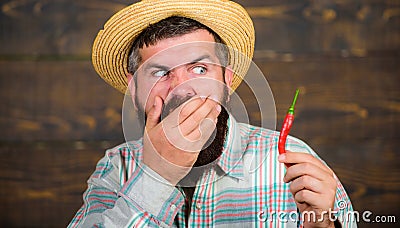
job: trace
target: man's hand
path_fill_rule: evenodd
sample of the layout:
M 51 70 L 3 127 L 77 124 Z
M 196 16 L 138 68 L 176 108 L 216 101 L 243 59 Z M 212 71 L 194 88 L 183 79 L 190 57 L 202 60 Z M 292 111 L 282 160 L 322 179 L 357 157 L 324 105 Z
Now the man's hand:
M 189 172 L 196 160 L 200 151 L 215 129 L 217 118 L 221 109 L 218 103 L 211 99 L 193 98 L 177 108 L 164 119 L 160 123 L 159 120 L 161 115 L 163 102 L 160 97 L 156 97 L 154 105 L 148 114 L 143 139 L 143 155 L 144 163 L 175 186 Z
M 290 182 L 290 190 L 294 197 L 297 206 L 301 213 L 306 212 L 312 212 L 316 216 L 306 216 L 304 223 L 304 227 L 334 227 L 333 221 L 330 220 L 329 215 L 329 210 L 334 211 L 334 206 L 337 183 L 334 177 L 333 171 L 331 170 L 318 159 L 309 154 L 291 152 L 287 151 L 287 153 L 279 155 L 278 160 L 283 163 L 290 163 L 291 165 L 287 170 L 284 179 L 286 183 Z

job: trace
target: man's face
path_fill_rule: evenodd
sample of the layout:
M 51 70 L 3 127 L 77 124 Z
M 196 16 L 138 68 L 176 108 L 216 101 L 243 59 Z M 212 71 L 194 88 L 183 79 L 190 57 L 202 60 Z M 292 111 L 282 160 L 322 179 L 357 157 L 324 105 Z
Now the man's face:
M 157 44 L 150 46 L 146 46 L 138 50 L 142 60 L 135 76 L 137 80 L 132 80 L 137 83 L 135 87 L 134 96 L 135 104 L 139 111 L 147 114 L 154 104 L 156 95 L 161 97 L 164 103 L 164 111 L 168 114 L 174 109 L 186 100 L 194 96 L 209 97 L 223 104 L 226 97 L 226 86 L 231 86 L 232 76 L 232 72 L 226 68 L 221 67 L 215 51 L 214 38 L 207 30 L 197 30 L 182 36 L 161 40 Z

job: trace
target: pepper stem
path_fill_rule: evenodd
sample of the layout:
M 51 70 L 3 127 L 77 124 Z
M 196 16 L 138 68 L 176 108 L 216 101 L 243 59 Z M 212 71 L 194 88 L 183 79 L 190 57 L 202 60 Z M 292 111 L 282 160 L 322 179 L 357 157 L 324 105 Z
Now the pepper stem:
M 299 89 L 297 89 L 295 95 L 294 99 L 293 100 L 292 104 L 289 109 L 288 112 L 288 114 L 294 114 L 294 107 L 297 100 L 297 98 L 299 93 Z

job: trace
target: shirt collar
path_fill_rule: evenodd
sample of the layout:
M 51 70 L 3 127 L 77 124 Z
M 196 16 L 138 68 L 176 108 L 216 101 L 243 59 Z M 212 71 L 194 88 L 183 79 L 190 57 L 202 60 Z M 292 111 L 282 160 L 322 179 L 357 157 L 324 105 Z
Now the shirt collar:
M 217 163 L 224 172 L 228 175 L 239 179 L 243 179 L 244 177 L 243 161 L 242 157 L 244 153 L 244 148 L 242 148 L 242 139 L 240 131 L 239 125 L 236 121 L 232 115 L 229 115 L 228 124 L 228 130 L 224 145 L 223 152 L 220 157 Z

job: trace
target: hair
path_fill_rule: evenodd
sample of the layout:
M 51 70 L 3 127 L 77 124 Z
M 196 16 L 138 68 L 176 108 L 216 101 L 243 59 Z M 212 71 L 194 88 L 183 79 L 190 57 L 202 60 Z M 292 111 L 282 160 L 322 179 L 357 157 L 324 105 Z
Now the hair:
M 195 20 L 188 18 L 176 16 L 171 16 L 160 21 L 156 23 L 150 25 L 146 28 L 138 35 L 134 41 L 129 55 L 128 64 L 128 72 L 133 75 L 138 68 L 141 61 L 141 57 L 139 53 L 139 49 L 144 47 L 145 45 L 148 46 L 154 45 L 158 42 L 165 39 L 177 37 L 185 35 L 195 31 L 204 29 L 212 34 L 216 43 L 222 44 L 224 45 L 216 45 L 216 54 L 219 60 L 222 67 L 226 67 L 228 65 L 229 59 L 228 51 L 225 44 L 219 35 L 212 30 L 208 27 Z

